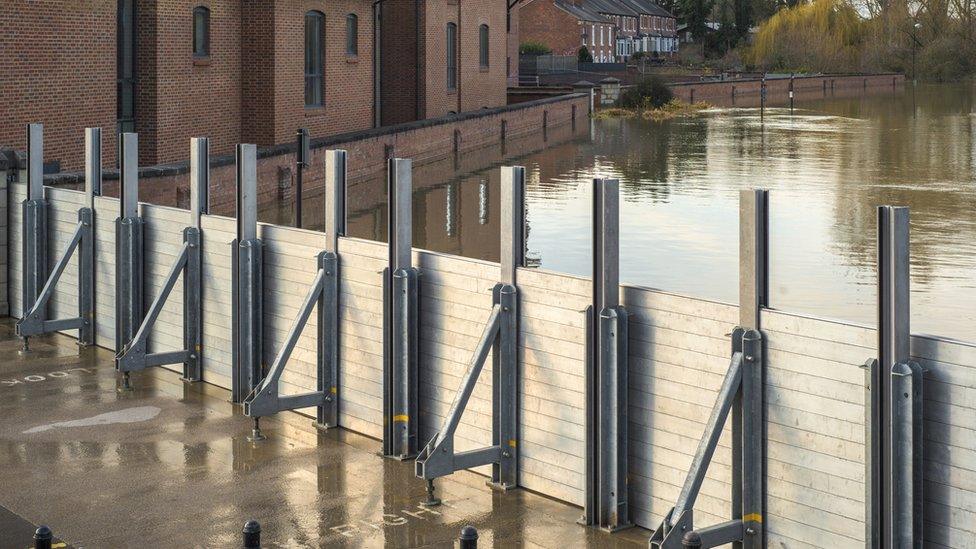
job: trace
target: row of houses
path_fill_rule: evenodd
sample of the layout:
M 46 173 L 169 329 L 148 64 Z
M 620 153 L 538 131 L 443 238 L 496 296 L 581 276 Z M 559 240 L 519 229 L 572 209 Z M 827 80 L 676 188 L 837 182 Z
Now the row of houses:
M 596 63 L 622 62 L 639 52 L 649 55 L 670 56 L 677 52 L 679 41 L 675 16 L 650 0 L 525 0 L 519 6 L 520 38 L 522 42 L 531 41 L 542 43 L 549 47 L 554 55 L 576 55 L 581 47 L 586 47 Z

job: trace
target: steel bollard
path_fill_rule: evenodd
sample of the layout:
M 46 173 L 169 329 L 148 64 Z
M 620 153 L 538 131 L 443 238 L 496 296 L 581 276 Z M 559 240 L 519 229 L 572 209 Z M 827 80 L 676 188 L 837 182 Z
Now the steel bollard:
M 702 541 L 701 537 L 698 533 L 694 531 L 690 531 L 685 534 L 682 539 L 682 547 L 692 549 L 700 549 L 702 546 Z
M 53 534 L 50 528 L 44 525 L 40 525 L 36 530 L 33 538 L 35 543 L 34 544 L 35 549 L 51 549 L 52 547 Z
M 477 549 L 478 531 L 472 526 L 469 525 L 462 528 L 459 539 L 460 545 L 460 549 Z
M 261 538 L 261 526 L 256 520 L 250 520 L 244 524 L 242 532 L 242 547 L 245 549 L 260 549 L 261 545 L 260 536 Z

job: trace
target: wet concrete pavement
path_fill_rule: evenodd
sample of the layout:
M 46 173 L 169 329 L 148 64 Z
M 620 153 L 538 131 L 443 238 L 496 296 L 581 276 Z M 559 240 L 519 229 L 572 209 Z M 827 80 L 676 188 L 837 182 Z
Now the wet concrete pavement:
M 31 339 L 31 351 L 21 355 L 11 319 L 2 319 L 0 325 L 0 506 L 29 523 L 50 525 L 56 534 L 77 547 L 238 547 L 241 525 L 250 518 L 262 522 L 264 547 L 451 547 L 462 526 L 472 524 L 480 531 L 480 547 L 646 547 L 647 531 L 634 529 L 612 535 L 575 525 L 580 509 L 522 490 L 496 494 L 485 486 L 485 478 L 465 471 L 437 482 L 437 493 L 445 504 L 430 511 L 419 505 L 425 499 L 424 484 L 413 476 L 413 463 L 379 458 L 380 442 L 342 430 L 321 433 L 312 428 L 310 419 L 290 412 L 261 422 L 269 440 L 257 443 L 247 441 L 251 421 L 229 402 L 229 392 L 206 384 L 183 385 L 176 373 L 160 369 L 133 374 L 134 392 L 118 393 L 111 353 L 102 349 L 78 349 L 73 339 L 61 335 Z M 0 548 L 29 546 L 23 528 L 0 531 Z

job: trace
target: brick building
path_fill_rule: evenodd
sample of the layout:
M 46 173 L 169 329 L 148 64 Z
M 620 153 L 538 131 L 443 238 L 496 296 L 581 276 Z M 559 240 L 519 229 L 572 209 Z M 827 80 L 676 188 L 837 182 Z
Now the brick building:
M 296 129 L 307 127 L 313 138 L 506 104 L 506 0 L 161 0 L 134 0 L 65 2 L 57 0 L 5 0 L 0 3 L 0 52 L 0 102 L 6 115 L 0 119 L 0 146 L 25 148 L 25 123 L 44 122 L 46 160 L 65 170 L 78 169 L 83 164 L 82 128 L 94 126 L 105 128 L 105 164 L 115 163 L 116 131 L 137 131 L 140 135 L 140 163 L 145 166 L 186 160 L 190 136 L 209 136 L 213 154 L 229 153 L 241 141 L 266 146 L 293 141 Z
M 596 62 L 608 62 L 614 58 L 615 26 L 611 20 L 586 6 L 584 0 L 524 0 L 518 7 L 520 42 L 534 41 L 542 43 L 549 47 L 554 55 L 576 55 L 581 47 L 586 46 Z
M 650 0 L 523 0 L 519 5 L 519 41 L 538 41 L 550 47 L 555 55 L 573 55 L 582 46 L 586 46 L 596 62 L 614 62 L 625 61 L 638 52 L 670 56 L 677 51 L 678 44 L 675 17 Z

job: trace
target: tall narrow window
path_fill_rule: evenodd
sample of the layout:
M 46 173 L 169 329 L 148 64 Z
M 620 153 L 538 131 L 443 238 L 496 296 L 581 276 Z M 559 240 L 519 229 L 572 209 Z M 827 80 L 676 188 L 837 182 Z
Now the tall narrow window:
M 355 14 L 348 14 L 346 17 L 346 30 L 347 34 L 346 39 L 346 51 L 348 55 L 358 55 L 358 16 Z
M 193 55 L 196 57 L 206 57 L 210 55 L 210 11 L 207 7 L 199 6 L 193 9 Z
M 488 25 L 482 24 L 479 28 L 479 59 L 481 68 L 488 68 L 490 63 L 489 48 L 489 29 Z
M 323 21 L 324 17 L 321 12 L 311 11 L 305 14 L 305 106 L 321 106 L 323 102 Z
M 454 91 L 457 87 L 458 74 L 457 76 L 457 26 L 453 23 L 448 23 L 446 30 L 446 54 L 447 76 L 447 88 Z

